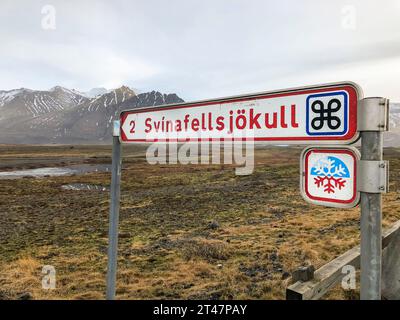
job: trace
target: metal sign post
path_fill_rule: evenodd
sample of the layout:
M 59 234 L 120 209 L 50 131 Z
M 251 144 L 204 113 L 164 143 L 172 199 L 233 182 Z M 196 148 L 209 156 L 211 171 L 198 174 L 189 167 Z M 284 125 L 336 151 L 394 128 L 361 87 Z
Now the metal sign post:
M 114 121 L 113 125 L 113 136 L 112 159 L 112 168 L 111 172 L 112 174 L 111 189 L 110 191 L 111 199 L 109 221 L 109 237 L 108 256 L 107 279 L 107 287 L 106 298 L 109 300 L 114 300 L 115 298 L 116 283 L 117 263 L 118 239 L 119 208 L 120 198 L 120 188 L 121 166 L 121 144 L 119 139 L 120 125 L 119 121 Z
M 359 179 L 359 184 L 358 188 L 361 193 L 361 263 L 360 299 L 364 300 L 381 300 L 381 294 L 382 247 L 382 193 L 387 191 L 387 163 L 383 161 L 383 132 L 387 130 L 388 122 L 388 100 L 383 98 L 366 98 L 361 101 L 359 111 L 359 120 L 358 125 L 362 140 L 361 147 L 361 159 L 358 173 Z
M 361 267 L 360 298 L 363 300 L 380 300 L 381 296 L 381 259 L 382 253 L 381 236 L 382 232 L 381 228 L 382 212 L 382 195 L 379 193 L 373 193 L 361 192 Z M 364 132 L 361 134 L 362 140 L 362 160 L 382 160 L 382 144 L 382 138 L 383 134 L 380 132 Z

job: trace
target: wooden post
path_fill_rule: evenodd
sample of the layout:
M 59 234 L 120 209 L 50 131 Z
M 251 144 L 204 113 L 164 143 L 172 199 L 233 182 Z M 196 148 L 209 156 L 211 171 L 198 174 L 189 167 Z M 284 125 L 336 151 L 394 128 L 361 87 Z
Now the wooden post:
M 383 251 L 382 262 L 382 298 L 389 300 L 400 300 L 400 233 L 396 233 L 388 245 Z

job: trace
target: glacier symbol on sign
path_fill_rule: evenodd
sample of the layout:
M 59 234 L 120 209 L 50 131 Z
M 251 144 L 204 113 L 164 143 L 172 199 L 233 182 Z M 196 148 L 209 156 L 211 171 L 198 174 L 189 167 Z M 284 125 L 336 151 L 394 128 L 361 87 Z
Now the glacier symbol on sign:
M 322 188 L 324 192 L 330 194 L 335 193 L 338 188 L 340 190 L 345 187 L 347 181 L 350 177 L 350 173 L 348 168 L 343 161 L 336 157 L 331 156 L 327 156 L 320 159 L 314 163 L 311 169 L 311 175 L 314 176 L 314 183 L 318 188 Z

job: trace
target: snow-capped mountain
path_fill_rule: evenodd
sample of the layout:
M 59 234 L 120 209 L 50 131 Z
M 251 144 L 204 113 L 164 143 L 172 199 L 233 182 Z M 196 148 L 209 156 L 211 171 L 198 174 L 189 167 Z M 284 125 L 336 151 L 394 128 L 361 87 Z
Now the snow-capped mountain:
M 103 89 L 107 91 L 92 98 L 75 90 L 57 86 L 47 91 L 38 91 L 27 89 L 19 89 L 7 91 L 0 91 L 0 143 L 93 143 L 111 140 L 112 121 L 118 118 L 120 112 L 127 109 L 171 103 L 183 102 L 176 94 L 164 94 L 154 91 L 137 95 L 134 90 L 126 86 L 111 90 Z
M 391 103 L 390 106 L 390 118 L 389 120 L 391 129 L 398 129 L 396 128 L 400 127 L 400 103 Z
M 100 95 L 95 96 L 95 98 L 90 100 L 87 106 L 88 111 L 96 111 L 100 108 L 106 108 L 110 105 L 113 105 L 121 103 L 132 97 L 136 95 L 133 90 L 126 86 L 121 87 L 110 91 Z
M 107 88 L 100 87 L 98 88 L 93 88 L 86 92 L 83 92 L 82 95 L 89 98 L 93 98 L 97 96 L 102 95 L 109 92 L 110 90 L 105 89 Z
M 5 119 L 5 118 L 10 119 L 16 117 L 34 117 L 56 111 L 66 110 L 87 101 L 88 99 L 79 94 L 74 91 L 58 86 L 56 86 L 47 91 L 37 91 L 23 88 L 7 91 L 0 91 L 0 107 L 1 109 L 0 118 Z
M 400 103 L 390 103 L 389 125 L 389 132 L 384 133 L 384 142 L 385 146 L 387 146 L 400 147 Z
M 19 89 L 15 89 L 7 91 L 1 90 L 0 93 L 0 107 L 11 101 L 18 95 L 25 91 L 31 91 L 31 90 L 23 88 Z

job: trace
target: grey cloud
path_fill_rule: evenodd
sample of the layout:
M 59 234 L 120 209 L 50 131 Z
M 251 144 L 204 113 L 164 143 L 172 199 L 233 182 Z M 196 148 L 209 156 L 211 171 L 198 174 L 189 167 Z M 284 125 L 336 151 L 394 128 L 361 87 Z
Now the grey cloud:
M 374 82 L 394 99 L 400 100 L 400 95 L 394 84 L 389 84 L 383 76 L 388 65 L 394 65 L 387 71 L 389 78 L 400 77 L 400 6 L 397 1 L 386 1 L 384 5 L 376 1 L 343 1 L 327 2 L 307 0 L 303 1 L 261 1 L 249 0 L 203 1 L 191 0 L 155 1 L 87 1 L 1 1 L 0 6 L 0 47 L 0 89 L 8 89 L 21 86 L 44 89 L 58 84 L 84 90 L 99 86 L 111 87 L 126 84 L 145 90 L 157 89 L 177 92 L 186 99 L 197 99 L 255 91 L 273 89 L 279 86 L 288 86 L 308 84 L 316 79 L 340 81 L 339 76 L 359 82 L 368 88 L 371 77 L 375 77 Z M 41 8 L 47 4 L 53 4 L 56 10 L 56 30 L 45 31 L 41 27 Z M 346 29 L 343 25 L 343 8 L 353 5 L 356 21 L 354 29 Z

